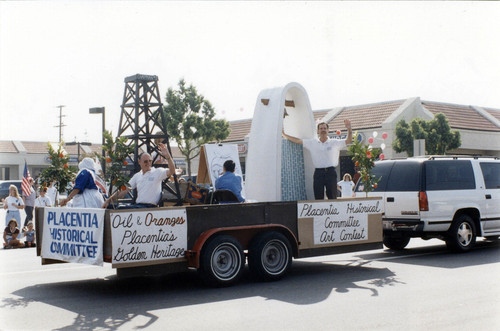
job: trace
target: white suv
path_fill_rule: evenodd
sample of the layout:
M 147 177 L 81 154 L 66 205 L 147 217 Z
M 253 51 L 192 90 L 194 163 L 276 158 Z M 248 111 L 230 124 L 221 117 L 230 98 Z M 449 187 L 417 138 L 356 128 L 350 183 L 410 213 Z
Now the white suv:
M 391 249 L 404 249 L 412 236 L 424 239 L 437 238 L 445 240 L 448 248 L 457 251 L 468 251 L 474 246 L 477 236 L 482 236 L 488 239 L 497 239 L 500 235 L 500 160 L 495 157 L 431 156 L 433 157 L 416 157 L 404 159 L 377 161 L 372 174 L 380 178 L 377 188 L 368 195 L 383 197 L 384 206 L 383 223 L 385 246 Z M 364 196 L 363 183 L 359 180 L 356 190 L 356 196 Z

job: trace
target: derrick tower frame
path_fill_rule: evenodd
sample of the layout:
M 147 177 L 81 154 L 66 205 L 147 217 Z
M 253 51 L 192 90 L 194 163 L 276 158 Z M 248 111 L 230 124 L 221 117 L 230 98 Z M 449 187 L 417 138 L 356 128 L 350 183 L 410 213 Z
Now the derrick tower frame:
M 128 138 L 128 146 L 134 145 L 134 167 L 131 171 L 131 176 L 140 170 L 138 159 L 142 152 L 147 152 L 151 154 L 156 152 L 153 162 L 158 158 L 160 154 L 157 145 L 153 143 L 155 139 L 162 139 L 172 156 L 169 139 L 166 129 L 166 124 L 162 110 L 163 106 L 160 97 L 158 83 L 158 77 L 155 75 L 149 75 L 138 74 L 124 78 L 125 85 L 118 132 L 117 136 Z M 177 195 L 178 201 L 180 201 L 180 192 L 176 175 L 173 169 L 176 192 L 171 192 Z M 164 183 L 163 188 L 169 190 L 168 186 Z

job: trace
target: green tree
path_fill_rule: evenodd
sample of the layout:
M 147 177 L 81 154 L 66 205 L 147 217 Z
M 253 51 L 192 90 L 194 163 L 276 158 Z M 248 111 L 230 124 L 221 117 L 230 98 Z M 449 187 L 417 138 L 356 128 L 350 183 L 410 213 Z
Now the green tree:
M 64 151 L 63 147 L 64 143 L 61 141 L 56 152 L 50 143 L 48 143 L 48 150 L 49 158 L 51 163 L 49 167 L 43 170 L 40 177 L 43 187 L 47 187 L 51 182 L 56 181 L 55 185 L 59 193 L 65 193 L 67 185 L 74 179 L 78 169 L 76 167 L 68 165 L 69 161 L 69 155 Z
M 169 88 L 166 95 L 166 101 L 167 105 L 163 108 L 166 129 L 168 134 L 177 144 L 180 151 L 187 161 L 187 167 L 188 175 L 191 176 L 191 161 L 199 155 L 201 145 L 214 141 L 219 142 L 227 138 L 230 132 L 229 123 L 222 119 L 214 119 L 215 111 L 210 102 L 197 92 L 196 88 L 192 85 L 186 86 L 184 79 L 180 79 L 177 90 Z
M 460 147 L 461 143 L 460 134 L 458 131 L 451 131 L 448 121 L 444 114 L 440 113 L 435 115 L 434 119 L 428 121 L 418 118 L 412 120 L 409 125 L 405 120 L 400 120 L 396 126 L 396 138 L 393 143 L 393 148 L 397 153 L 406 152 L 409 156 L 413 156 L 413 140 L 418 139 L 425 139 L 426 154 L 431 155 L 444 155 L 446 151 Z
M 127 146 L 127 137 L 117 137 L 113 140 L 112 133 L 108 131 L 104 131 L 103 134 L 105 142 L 102 148 L 105 152 L 106 158 L 102 161 L 106 163 L 106 173 L 105 178 L 110 184 L 109 188 L 110 192 L 107 193 L 111 196 L 116 190 L 125 190 L 129 179 L 127 168 L 128 163 L 127 158 L 134 153 L 134 145 Z

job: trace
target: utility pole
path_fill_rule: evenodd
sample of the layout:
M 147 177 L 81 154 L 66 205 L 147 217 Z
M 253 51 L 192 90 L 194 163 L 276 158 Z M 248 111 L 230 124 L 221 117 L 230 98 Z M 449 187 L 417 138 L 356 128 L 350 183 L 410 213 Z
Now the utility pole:
M 64 115 L 62 115 L 62 108 L 66 106 L 63 105 L 59 105 L 61 106 L 56 106 L 56 108 L 59 108 L 59 125 L 54 126 L 57 127 L 59 127 L 59 143 L 61 143 L 62 139 L 62 127 L 65 126 L 67 126 L 62 123 L 62 118 L 66 116 Z

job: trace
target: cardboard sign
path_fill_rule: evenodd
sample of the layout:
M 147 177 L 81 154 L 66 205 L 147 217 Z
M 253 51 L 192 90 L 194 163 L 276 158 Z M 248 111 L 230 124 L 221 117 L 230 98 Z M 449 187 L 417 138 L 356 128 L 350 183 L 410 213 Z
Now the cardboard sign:
M 110 213 L 110 219 L 112 243 L 112 259 L 113 267 L 129 266 L 133 265 L 152 264 L 151 261 L 155 261 L 158 263 L 173 262 L 183 260 L 185 252 L 187 248 L 187 220 L 185 207 L 168 209 L 132 210 L 117 211 Z
M 103 259 L 104 209 L 78 208 L 45 208 L 44 213 L 43 234 L 41 254 L 43 258 L 53 259 L 76 263 L 81 263 L 95 265 L 103 265 Z
M 335 200 L 337 201 L 313 202 L 301 202 L 297 204 L 297 209 L 299 225 L 299 240 L 304 244 L 302 248 L 311 248 L 317 246 L 335 246 L 347 243 L 371 241 L 369 225 L 369 215 L 378 214 L 382 212 L 379 200 L 353 200 L 347 201 Z

